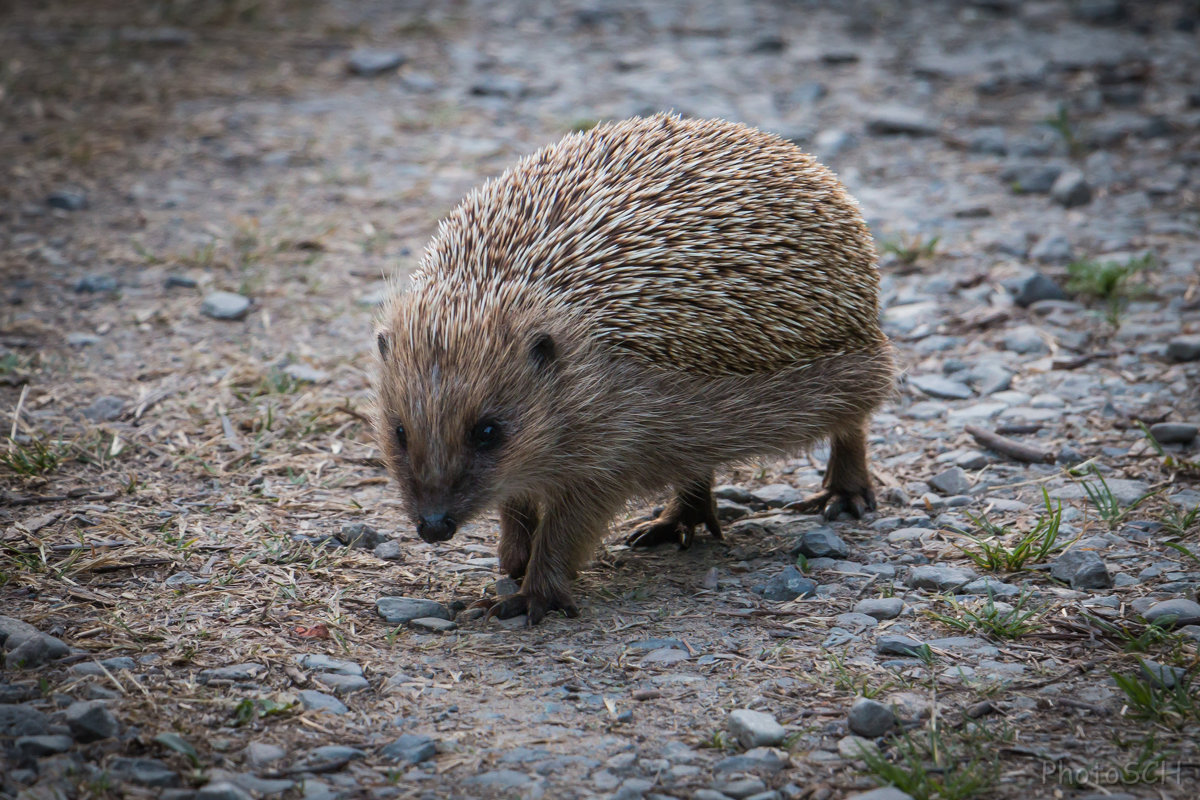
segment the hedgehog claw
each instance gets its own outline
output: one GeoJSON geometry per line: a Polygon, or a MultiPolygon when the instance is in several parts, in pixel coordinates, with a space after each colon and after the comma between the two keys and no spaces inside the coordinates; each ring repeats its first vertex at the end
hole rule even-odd
{"type": "Polygon", "coordinates": [[[652,521],[638,526],[626,539],[626,544],[633,548],[648,548],[667,543],[676,543],[681,551],[689,548],[694,537],[694,527],[685,525],[677,520],[659,518],[652,521]]]}
{"type": "Polygon", "coordinates": [[[526,626],[531,627],[538,624],[550,610],[561,610],[567,617],[574,618],[579,616],[579,610],[570,598],[552,599],[539,598],[522,593],[518,593],[501,598],[492,605],[487,612],[486,619],[492,618],[507,619],[519,616],[523,614],[527,615],[526,626]]]}
{"type": "Polygon", "coordinates": [[[825,490],[802,500],[785,506],[785,510],[807,513],[820,514],[828,521],[836,520],[844,511],[856,519],[861,519],[864,514],[875,509],[876,505],[873,493],[868,489],[860,492],[833,490],[825,490]]]}

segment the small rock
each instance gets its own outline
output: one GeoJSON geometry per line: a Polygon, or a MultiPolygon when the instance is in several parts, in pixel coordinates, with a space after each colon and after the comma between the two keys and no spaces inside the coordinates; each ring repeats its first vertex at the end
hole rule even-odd
{"type": "Polygon", "coordinates": [[[31,706],[15,704],[0,704],[0,737],[40,736],[47,733],[49,720],[43,712],[31,706]]]}
{"type": "Polygon", "coordinates": [[[406,56],[400,52],[370,48],[358,48],[351,52],[346,63],[348,71],[355,75],[369,77],[396,70],[406,62],[406,56]]]}
{"type": "Polygon", "coordinates": [[[244,754],[247,765],[254,768],[260,768],[285,758],[288,753],[283,748],[269,743],[251,742],[246,746],[244,754]]]}
{"type": "Polygon", "coordinates": [[[198,789],[195,795],[195,800],[252,800],[250,794],[232,782],[226,781],[213,781],[198,789]]]}
{"type": "Polygon", "coordinates": [[[1149,660],[1144,660],[1139,662],[1141,671],[1152,683],[1166,689],[1174,689],[1179,682],[1187,677],[1187,669],[1165,665],[1149,660]]]}
{"type": "Polygon", "coordinates": [[[1049,348],[1038,329],[1030,325],[1021,325],[1005,332],[1003,339],[1004,348],[1008,351],[1020,354],[1038,354],[1048,352],[1049,348]]]}
{"type": "Polygon", "coordinates": [[[305,757],[300,764],[306,771],[321,772],[331,772],[339,770],[351,761],[367,757],[366,751],[353,747],[342,745],[327,745],[314,748],[305,757]]]}
{"type": "Polygon", "coordinates": [[[1200,360],[1200,335],[1185,335],[1172,338],[1168,343],[1166,354],[1168,358],[1176,361],[1185,362],[1200,360]]]}
{"type": "Polygon", "coordinates": [[[49,636],[40,634],[26,639],[16,646],[8,650],[4,659],[5,668],[10,670],[23,669],[31,669],[45,664],[57,657],[61,657],[70,651],[61,641],[49,636]]]}
{"type": "Polygon", "coordinates": [[[46,203],[49,207],[69,211],[77,211],[86,209],[89,205],[87,197],[82,191],[65,190],[57,190],[49,194],[46,198],[46,203]]]}
{"type": "Polygon", "coordinates": [[[727,728],[743,748],[748,749],[763,746],[772,746],[781,743],[786,735],[786,731],[771,714],[745,709],[739,709],[730,713],[727,719],[727,728]]]}
{"type": "Polygon", "coordinates": [[[928,482],[932,488],[944,495],[960,495],[967,494],[971,487],[971,482],[964,469],[956,466],[946,470],[931,478],[928,482]]]}
{"type": "Polygon", "coordinates": [[[1184,423],[1161,422],[1150,426],[1150,434],[1161,444],[1188,443],[1195,439],[1198,431],[1197,425],[1184,423]]]}
{"type": "Polygon", "coordinates": [[[1069,241],[1066,237],[1060,234],[1051,234],[1041,238],[1030,251],[1030,258],[1040,263],[1065,263],[1071,261],[1073,257],[1073,250],[1069,241]]]}
{"type": "Polygon", "coordinates": [[[913,800],[912,796],[893,786],[888,786],[861,793],[857,793],[848,797],[847,800],[913,800]]]}
{"type": "Polygon", "coordinates": [[[1151,622],[1164,627],[1179,627],[1200,624],[1200,603],[1184,598],[1175,598],[1170,600],[1159,602],[1149,608],[1143,615],[1147,621],[1151,622]]]}
{"type": "Polygon", "coordinates": [[[752,772],[773,774],[787,766],[788,762],[785,754],[773,747],[756,747],[740,755],[728,757],[717,762],[713,767],[714,772],[718,773],[731,772],[752,772]]]}
{"type": "Polygon", "coordinates": [[[348,547],[372,550],[387,540],[386,536],[380,533],[371,526],[364,523],[350,523],[342,526],[336,538],[348,547]]]}
{"type": "Polygon", "coordinates": [[[867,132],[874,135],[893,135],[932,136],[937,134],[939,130],[938,123],[917,109],[897,108],[885,108],[876,110],[868,119],[866,123],[867,132]]]}
{"type": "Polygon", "coordinates": [[[113,396],[101,396],[92,402],[82,413],[88,419],[94,422],[101,422],[113,420],[120,416],[125,406],[125,401],[121,398],[113,396]]]}
{"type": "Polygon", "coordinates": [[[1047,300],[1060,300],[1064,301],[1069,299],[1065,291],[1052,279],[1039,272],[1035,272],[1021,283],[1014,299],[1018,306],[1027,308],[1036,302],[1047,300]]]}
{"type": "Polygon", "coordinates": [[[879,753],[879,749],[871,739],[858,735],[852,734],[841,738],[837,743],[838,753],[844,758],[852,760],[863,759],[869,755],[879,753]]]}
{"type": "Polygon", "coordinates": [[[1092,190],[1081,172],[1075,169],[1067,169],[1062,172],[1054,182],[1050,190],[1051,197],[1062,206],[1069,208],[1089,204],[1092,198],[1092,190]]]}
{"type": "Polygon", "coordinates": [[[202,684],[208,684],[214,682],[240,682],[253,680],[266,671],[266,667],[262,664],[252,663],[243,663],[218,668],[201,670],[196,679],[202,684]]]}
{"type": "Polygon", "coordinates": [[[895,597],[888,598],[867,598],[860,601],[854,607],[855,612],[867,615],[879,620],[886,620],[896,618],[902,612],[904,604],[902,599],[895,597]]]}
{"type": "Polygon", "coordinates": [[[313,680],[332,691],[336,695],[344,695],[363,690],[369,688],[369,681],[360,675],[352,675],[335,673],[321,672],[313,675],[313,680]]]}
{"type": "Polygon", "coordinates": [[[498,97],[513,100],[520,99],[529,93],[529,88],[523,80],[503,75],[489,74],[482,77],[471,86],[470,91],[474,96],[489,97],[498,97]]]}
{"type": "Polygon", "coordinates": [[[787,602],[814,594],[818,585],[813,581],[804,577],[796,567],[788,566],[778,574],[769,579],[758,593],[768,600],[787,602]]]}
{"type": "Polygon", "coordinates": [[[691,657],[687,651],[672,647],[663,647],[651,651],[641,658],[640,664],[644,666],[652,664],[667,665],[689,660],[691,657]]]}
{"type": "Polygon", "coordinates": [[[182,275],[172,274],[165,277],[164,287],[168,289],[177,288],[196,288],[198,284],[196,280],[190,277],[182,275]]]}
{"type": "Polygon", "coordinates": [[[74,291],[78,293],[102,293],[113,292],[117,290],[118,286],[116,279],[109,275],[97,274],[90,274],[82,277],[74,284],[74,291]]]}
{"type": "Polygon", "coordinates": [[[849,548],[837,533],[831,528],[823,526],[801,533],[796,544],[791,551],[793,556],[798,553],[810,558],[845,558],[849,553],[849,548]]]}
{"type": "Polygon", "coordinates": [[[382,560],[398,560],[402,558],[403,554],[403,549],[399,541],[389,539],[378,544],[373,551],[374,556],[382,560]]]}
{"type": "Polygon", "coordinates": [[[755,500],[772,508],[779,508],[803,499],[802,493],[794,487],[787,484],[779,483],[765,486],[754,490],[752,494],[755,500]]]}
{"type": "Polygon", "coordinates": [[[765,791],[767,787],[763,780],[755,776],[748,776],[727,780],[721,780],[714,783],[712,789],[722,795],[740,800],[765,791]]]}
{"type": "Polygon", "coordinates": [[[169,787],[178,786],[180,782],[179,776],[162,762],[156,759],[119,757],[111,760],[108,765],[108,772],[115,778],[144,786],[157,787],[169,787]]]}
{"type": "Polygon", "coordinates": [[[70,736],[62,735],[33,735],[19,737],[15,743],[18,750],[24,755],[36,758],[66,752],[73,746],[74,742],[70,736]]]}
{"type": "Polygon", "coordinates": [[[228,320],[240,320],[248,314],[251,306],[251,300],[243,295],[224,291],[213,291],[204,298],[201,309],[204,314],[215,319],[228,320]]]}
{"type": "Polygon", "coordinates": [[[1021,194],[1048,194],[1063,171],[1061,166],[1034,161],[1035,162],[1017,162],[1010,164],[1000,171],[999,175],[1000,179],[1008,184],[1014,192],[1021,194]]]}
{"type": "Polygon", "coordinates": [[[119,722],[102,700],[75,701],[65,711],[65,720],[74,738],[81,742],[89,742],[114,737],[119,733],[119,722]]]}
{"type": "Polygon", "coordinates": [[[856,734],[871,739],[877,738],[887,733],[896,723],[895,715],[890,707],[878,701],[860,696],[853,704],[848,715],[848,724],[851,731],[856,734]]]}
{"type": "Polygon", "coordinates": [[[1103,589],[1112,587],[1112,581],[1106,566],[1098,553],[1093,550],[1074,548],[1063,553],[1056,558],[1051,568],[1051,577],[1068,583],[1073,589],[1103,589]]]}
{"type": "Polygon", "coordinates": [[[908,378],[909,382],[919,390],[928,396],[940,399],[967,399],[973,396],[972,390],[965,384],[937,375],[915,375],[908,378]]]}
{"type": "MultiPolygon", "coordinates": [[[[303,363],[290,363],[282,370],[286,375],[299,382],[316,383],[323,383],[329,381],[329,373],[303,363]]],[[[343,533],[347,527],[353,527],[362,523],[354,523],[343,527],[343,533]]],[[[370,526],[363,525],[362,527],[370,529],[370,526]]]]}
{"type": "Polygon", "coordinates": [[[976,574],[969,569],[944,565],[930,564],[914,567],[908,578],[908,585],[917,588],[940,591],[951,591],[970,582],[976,578],[976,574]]]}
{"type": "Polygon", "coordinates": [[[377,612],[384,620],[390,623],[407,623],[420,618],[435,617],[447,620],[453,620],[453,614],[443,605],[434,601],[420,598],[396,597],[381,597],[376,601],[377,612]]]}
{"type": "Polygon", "coordinates": [[[403,734],[397,739],[382,748],[379,755],[393,762],[400,761],[412,764],[420,763],[434,757],[437,753],[436,740],[429,736],[414,734],[403,734]]]}
{"type": "Polygon", "coordinates": [[[529,775],[509,769],[501,769],[481,773],[466,779],[464,784],[482,787],[499,792],[510,792],[528,786],[533,780],[529,775]]]}
{"type": "Polygon", "coordinates": [[[922,652],[923,644],[910,636],[891,634],[880,635],[876,640],[876,650],[880,655],[917,656],[922,652]]]}
{"type": "Polygon", "coordinates": [[[303,654],[296,657],[296,663],[303,668],[309,669],[320,672],[335,673],[343,675],[357,676],[361,677],[364,673],[362,668],[358,663],[332,658],[323,654],[303,654]]]}
{"type": "Polygon", "coordinates": [[[298,693],[298,697],[303,707],[308,710],[326,711],[340,715],[348,713],[349,709],[344,703],[332,696],[316,690],[303,690],[298,693]]]}
{"type": "Polygon", "coordinates": [[[438,617],[421,617],[408,621],[411,627],[427,631],[442,633],[456,630],[458,626],[455,622],[438,617]]]}

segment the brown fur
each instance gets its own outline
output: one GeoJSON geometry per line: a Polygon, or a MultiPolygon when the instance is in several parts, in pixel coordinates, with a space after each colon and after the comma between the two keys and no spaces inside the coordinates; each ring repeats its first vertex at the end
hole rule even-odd
{"type": "Polygon", "coordinates": [[[877,326],[877,277],[869,238],[855,209],[833,177],[793,147],[740,126],[659,118],[618,124],[615,132],[573,138],[532,158],[467,200],[443,226],[412,289],[394,296],[380,329],[379,439],[414,519],[447,512],[459,523],[489,506],[501,506],[501,569],[523,580],[520,594],[504,600],[496,610],[504,616],[528,611],[531,625],[553,608],[576,614],[568,586],[627,500],[674,486],[680,492],[643,544],[677,535],[685,545],[697,523],[718,532],[708,490],[716,467],[767,455],[791,453],[831,436],[832,452],[823,494],[814,505],[859,513],[873,504],[865,448],[865,421],[893,389],[891,349],[877,326]],[[734,227],[715,235],[704,203],[742,184],[727,152],[701,152],[727,166],[717,190],[699,173],[677,192],[678,207],[659,215],[673,226],[652,234],[633,220],[626,239],[645,233],[642,250],[607,249],[571,222],[586,212],[601,226],[646,186],[637,174],[602,180],[588,171],[598,148],[612,160],[631,139],[644,147],[640,163],[696,162],[697,154],[679,149],[689,141],[659,134],[686,132],[711,150],[733,140],[754,188],[794,194],[810,189],[833,204],[785,211],[779,197],[751,195],[721,218],[734,227]],[[472,444],[472,432],[486,420],[504,433],[500,445],[486,450],[472,444]],[[776,244],[757,253],[752,243],[763,236],[776,244]],[[559,203],[540,209],[535,199],[549,194],[559,203]],[[552,217],[567,227],[566,234],[546,221],[552,217]],[[765,157],[750,146],[769,142],[765,157]],[[586,247],[609,254],[594,261],[586,247]],[[803,167],[788,184],[789,166],[803,167]],[[705,241],[721,251],[714,261],[705,241]]]}

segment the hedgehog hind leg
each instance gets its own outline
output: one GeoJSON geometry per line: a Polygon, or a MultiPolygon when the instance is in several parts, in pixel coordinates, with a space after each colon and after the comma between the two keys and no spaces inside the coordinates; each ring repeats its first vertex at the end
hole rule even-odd
{"type": "Polygon", "coordinates": [[[834,520],[845,511],[857,519],[876,508],[876,498],[872,487],[866,454],[866,424],[864,419],[850,426],[834,431],[831,436],[831,452],[823,482],[823,490],[799,502],[790,504],[786,509],[806,513],[820,513],[828,520],[834,520]]]}
{"type": "Polygon", "coordinates": [[[703,525],[717,539],[723,538],[712,490],[713,477],[710,473],[707,479],[690,484],[680,489],[657,518],[636,527],[626,539],[626,544],[634,548],[651,547],[665,543],[677,543],[681,550],[688,549],[692,543],[696,526],[703,525]]]}

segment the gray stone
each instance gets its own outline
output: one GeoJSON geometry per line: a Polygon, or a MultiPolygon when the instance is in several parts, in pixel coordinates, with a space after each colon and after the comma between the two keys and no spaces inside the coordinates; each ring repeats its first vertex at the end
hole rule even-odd
{"type": "Polygon", "coordinates": [[[993,361],[989,361],[976,365],[965,372],[965,381],[977,391],[980,396],[986,397],[1009,389],[1014,373],[993,361]]]}
{"type": "Polygon", "coordinates": [[[46,204],[51,208],[69,211],[77,211],[86,209],[89,204],[87,196],[83,192],[69,189],[61,189],[51,192],[46,198],[46,204]]]}
{"type": "Polygon", "coordinates": [[[1160,422],[1150,426],[1151,435],[1161,444],[1189,443],[1196,438],[1198,430],[1197,425],[1185,423],[1160,422]]]}
{"type": "Polygon", "coordinates": [[[1159,602],[1150,607],[1143,615],[1146,620],[1164,627],[1177,627],[1200,624],[1200,603],[1186,598],[1176,598],[1165,601],[1159,602]]]}
{"type": "Polygon", "coordinates": [[[923,644],[910,636],[892,634],[880,635],[876,640],[876,650],[880,655],[916,656],[922,651],[923,644]]]}
{"type": "Polygon", "coordinates": [[[81,412],[88,419],[94,422],[110,421],[119,417],[124,409],[125,401],[119,397],[111,396],[100,396],[81,412]]]}
{"type": "Polygon", "coordinates": [[[1063,172],[1063,168],[1057,165],[1049,164],[1038,161],[1019,161],[1008,164],[999,173],[1000,179],[1008,184],[1014,192],[1026,194],[1045,194],[1050,192],[1056,181],[1063,172]]]}
{"type": "Polygon", "coordinates": [[[119,757],[111,760],[108,765],[108,772],[116,779],[151,787],[174,787],[180,784],[179,776],[164,763],[156,759],[119,757]]]}
{"type": "Polygon", "coordinates": [[[1168,358],[1176,361],[1185,362],[1200,360],[1200,335],[1180,335],[1172,338],[1168,343],[1166,353],[1168,358]]]}
{"type": "MultiPolygon", "coordinates": [[[[1121,504],[1126,506],[1130,505],[1144,497],[1149,490],[1149,484],[1143,481],[1106,477],[1105,481],[1110,491],[1121,504]]],[[[1080,499],[1088,497],[1086,492],[1079,483],[1073,483],[1060,487],[1050,488],[1048,493],[1052,499],[1080,499]]]]}
{"type": "Polygon", "coordinates": [[[118,289],[118,283],[115,278],[109,275],[99,274],[90,274],[82,277],[74,284],[74,291],[78,293],[104,293],[113,292],[118,289]]]}
{"type": "Polygon", "coordinates": [[[49,725],[49,720],[45,714],[32,706],[15,704],[0,704],[0,737],[40,736],[46,733],[49,725]]]}
{"type": "Polygon", "coordinates": [[[1006,351],[1024,355],[1029,354],[1039,354],[1048,352],[1049,348],[1037,327],[1030,325],[1020,325],[1005,332],[1002,339],[1006,351]]]}
{"type": "Polygon", "coordinates": [[[787,484],[780,483],[769,485],[753,490],[752,494],[755,500],[772,508],[778,508],[803,499],[803,494],[794,487],[787,484]]]}
{"type": "Polygon", "coordinates": [[[533,778],[527,774],[507,769],[501,769],[485,772],[468,778],[463,782],[467,785],[476,786],[495,791],[502,791],[520,789],[527,786],[533,782],[533,778]]]}
{"type": "Polygon", "coordinates": [[[119,733],[120,727],[119,722],[102,700],[75,701],[66,709],[64,717],[73,737],[79,742],[89,742],[114,737],[119,733]]]}
{"type": "Polygon", "coordinates": [[[339,770],[351,761],[367,757],[367,753],[361,749],[349,746],[336,744],[316,747],[305,756],[298,766],[308,771],[321,772],[330,772],[339,770]]]}
{"type": "Polygon", "coordinates": [[[913,800],[912,796],[893,786],[888,786],[848,796],[847,800],[913,800]]]}
{"type": "Polygon", "coordinates": [[[438,617],[421,617],[409,621],[409,625],[414,628],[431,632],[443,633],[456,630],[458,626],[454,621],[448,620],[438,617]]]}
{"type": "MultiPolygon", "coordinates": [[[[290,377],[297,381],[312,383],[326,383],[329,379],[329,373],[306,364],[300,363],[293,363],[283,367],[283,372],[290,377]]],[[[347,526],[343,526],[343,531],[347,526]]]]}
{"type": "Polygon", "coordinates": [[[1035,272],[1022,281],[1014,298],[1017,305],[1027,308],[1034,303],[1045,300],[1069,300],[1068,295],[1055,281],[1039,272],[1035,272]]]}
{"type": "Polygon", "coordinates": [[[958,590],[962,594],[988,596],[999,598],[1015,597],[1021,593],[1021,588],[1015,585],[1003,582],[991,576],[985,576],[967,583],[958,590]]]}
{"type": "Polygon", "coordinates": [[[360,675],[321,672],[313,675],[313,680],[331,691],[336,695],[344,695],[363,690],[369,688],[369,681],[360,675]]]}
{"type": "Polygon", "coordinates": [[[712,790],[726,796],[740,800],[767,790],[765,782],[761,778],[754,776],[746,776],[725,780],[718,780],[712,786],[712,790]]]}
{"type": "Polygon", "coordinates": [[[856,146],[857,142],[855,135],[845,130],[832,128],[819,131],[813,140],[813,151],[825,160],[833,159],[856,146]]]}
{"type": "Polygon", "coordinates": [[[1051,198],[1061,205],[1068,208],[1085,205],[1091,202],[1092,196],[1092,189],[1084,177],[1083,173],[1075,169],[1066,169],[1058,176],[1050,190],[1051,198]]]}
{"type": "Polygon", "coordinates": [[[215,291],[208,294],[204,299],[202,305],[202,313],[215,319],[228,320],[239,320],[245,317],[249,312],[251,305],[250,299],[239,294],[223,291],[215,291]]]}
{"type": "Polygon", "coordinates": [[[37,635],[23,640],[18,645],[7,651],[4,660],[5,668],[9,670],[30,669],[46,664],[55,658],[65,655],[69,650],[61,641],[41,633],[37,635]]]}
{"type": "Polygon", "coordinates": [[[71,736],[61,735],[31,735],[18,738],[15,743],[18,750],[26,756],[36,758],[66,752],[75,744],[71,736]]]}
{"type": "Polygon", "coordinates": [[[0,615],[0,645],[6,650],[13,649],[28,639],[35,638],[43,635],[37,628],[16,618],[0,615]]]}
{"type": "Polygon", "coordinates": [[[971,482],[965,471],[960,467],[956,466],[946,470],[931,478],[928,482],[932,488],[944,495],[958,495],[967,494],[971,487],[971,482]]]}
{"type": "Polygon", "coordinates": [[[378,614],[386,621],[390,623],[408,623],[415,619],[430,617],[435,617],[447,620],[453,620],[453,614],[443,605],[434,601],[420,598],[398,597],[380,597],[376,603],[378,614]]]}
{"type": "Polygon", "coordinates": [[[691,658],[690,654],[685,650],[672,647],[663,647],[651,651],[641,658],[641,665],[659,664],[660,665],[668,665],[688,660],[691,658]]]}
{"type": "Polygon", "coordinates": [[[786,731],[771,714],[747,709],[739,709],[730,713],[727,719],[727,729],[744,749],[749,749],[762,746],[772,746],[781,743],[786,735],[786,731]]]}
{"type": "Polygon", "coordinates": [[[203,585],[209,583],[210,579],[204,577],[196,576],[189,572],[183,571],[170,576],[164,581],[164,585],[170,588],[180,588],[195,585],[203,585]]]}
{"type": "Polygon", "coordinates": [[[859,601],[854,607],[855,612],[867,615],[879,620],[886,620],[898,617],[902,611],[904,606],[903,599],[896,597],[888,598],[867,598],[859,601]]]}
{"type": "Polygon", "coordinates": [[[175,274],[166,275],[164,282],[164,287],[168,289],[177,288],[196,288],[198,284],[196,280],[187,276],[175,274]]]}
{"type": "Polygon", "coordinates": [[[89,661],[72,664],[69,668],[69,672],[78,675],[104,675],[108,672],[126,671],[135,669],[137,665],[131,657],[113,657],[99,661],[89,661]]]}
{"type": "Polygon", "coordinates": [[[787,602],[814,594],[818,585],[813,581],[804,577],[796,567],[789,566],[769,579],[758,593],[768,600],[787,602]]]}
{"type": "Polygon", "coordinates": [[[413,764],[424,762],[434,757],[437,753],[436,740],[428,736],[416,734],[404,734],[381,749],[380,755],[384,758],[394,762],[398,761],[413,764]]]}
{"type": "Polygon", "coordinates": [[[297,694],[304,709],[326,711],[339,715],[348,713],[348,707],[335,697],[316,690],[302,690],[297,694]]]}
{"type": "Polygon", "coordinates": [[[951,591],[970,582],[977,577],[973,571],[966,568],[935,564],[915,566],[909,575],[908,583],[911,587],[939,591],[951,591]]]}
{"type": "Polygon", "coordinates": [[[254,768],[260,768],[278,761],[286,757],[287,753],[285,749],[273,744],[258,742],[251,742],[245,748],[244,755],[246,764],[254,768]]]}
{"type": "Polygon", "coordinates": [[[1057,556],[1051,567],[1051,577],[1068,583],[1073,589],[1103,589],[1112,587],[1112,580],[1100,555],[1093,550],[1073,548],[1057,556]]]}
{"type": "Polygon", "coordinates": [[[296,663],[304,668],[320,672],[335,673],[344,675],[363,676],[363,670],[361,666],[354,662],[332,658],[323,654],[303,654],[295,657],[296,663]]]}
{"type": "Polygon", "coordinates": [[[371,526],[364,523],[350,523],[342,526],[336,537],[341,542],[346,546],[360,549],[373,550],[387,540],[387,536],[380,533],[371,526]]]}
{"type": "Polygon", "coordinates": [[[232,782],[226,781],[213,781],[198,789],[195,795],[195,800],[252,800],[251,795],[246,791],[232,782]]]}
{"type": "Polygon", "coordinates": [[[775,748],[769,747],[757,747],[741,755],[728,757],[717,762],[712,769],[717,773],[730,772],[750,772],[772,774],[782,770],[788,763],[785,755],[775,748]]]}
{"type": "Polygon", "coordinates": [[[896,718],[890,707],[875,700],[863,697],[858,697],[853,704],[848,715],[848,725],[851,731],[857,735],[872,739],[882,736],[888,732],[896,723],[896,718]]]}
{"type": "Polygon", "coordinates": [[[373,551],[374,557],[384,560],[400,560],[403,556],[403,550],[400,542],[396,540],[386,540],[376,546],[373,551]]]}
{"type": "Polygon", "coordinates": [[[734,800],[731,796],[715,790],[702,788],[695,791],[691,796],[693,800],[734,800]]]}
{"type": "Polygon", "coordinates": [[[915,375],[908,378],[909,383],[928,396],[940,399],[967,399],[973,396],[973,392],[966,384],[937,375],[915,375]]]}
{"type": "Polygon", "coordinates": [[[849,548],[837,533],[831,528],[823,526],[801,533],[796,544],[791,551],[793,555],[798,553],[810,558],[845,558],[849,553],[849,548]]]}
{"type": "Polygon", "coordinates": [[[357,48],[351,52],[346,61],[348,71],[354,75],[366,77],[376,76],[386,72],[394,72],[408,60],[404,54],[396,51],[368,48],[357,48]]]}
{"type": "Polygon", "coordinates": [[[251,681],[268,670],[265,665],[254,663],[243,663],[218,668],[201,670],[197,677],[198,682],[205,684],[216,682],[238,682],[251,681]]]}
{"type": "Polygon", "coordinates": [[[1183,668],[1160,664],[1150,660],[1142,660],[1140,664],[1140,670],[1145,677],[1158,686],[1168,689],[1174,689],[1178,683],[1186,678],[1187,670],[1183,668]]]}
{"type": "Polygon", "coordinates": [[[881,108],[875,110],[866,121],[866,132],[875,135],[893,135],[932,136],[938,134],[939,128],[938,122],[917,109],[899,108],[881,108]]]}
{"type": "Polygon", "coordinates": [[[1030,258],[1040,263],[1065,263],[1072,260],[1074,251],[1068,239],[1060,234],[1050,234],[1039,239],[1030,252],[1030,258]]]}

